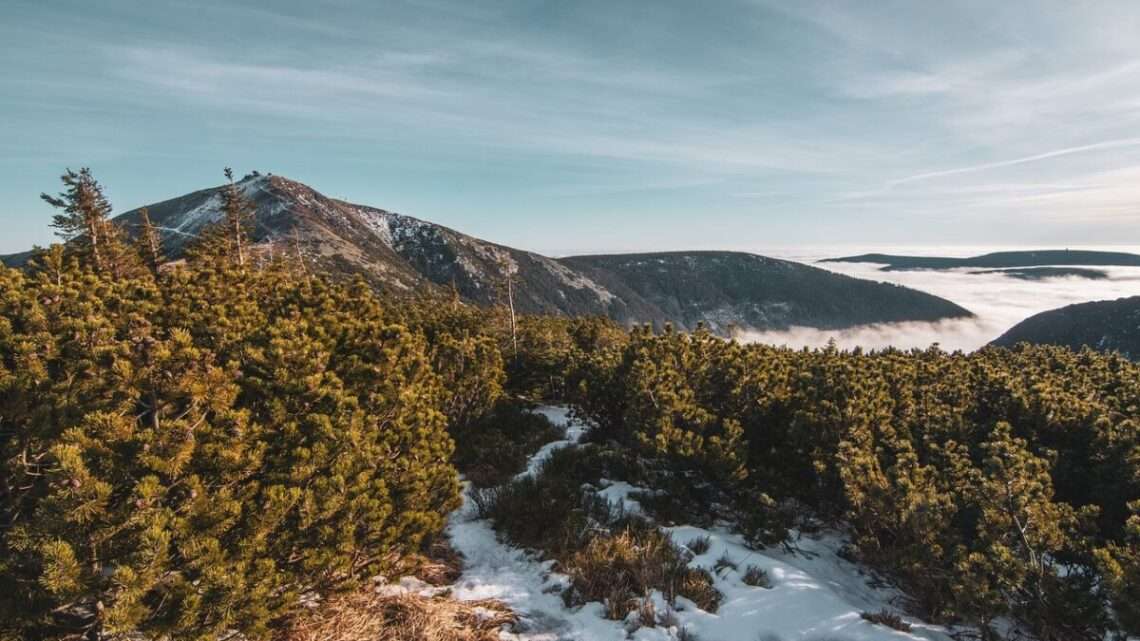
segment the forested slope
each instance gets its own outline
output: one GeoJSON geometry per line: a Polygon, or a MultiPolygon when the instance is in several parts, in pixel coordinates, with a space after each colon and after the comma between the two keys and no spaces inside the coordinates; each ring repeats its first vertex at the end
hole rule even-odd
{"type": "Polygon", "coordinates": [[[994,341],[993,345],[1012,346],[1021,342],[1065,346],[1075,349],[1087,347],[1105,351],[1117,351],[1127,357],[1134,359],[1140,358],[1140,297],[1135,296],[1108,301],[1098,301],[1072,305],[1036,314],[1017,324],[994,341]]]}

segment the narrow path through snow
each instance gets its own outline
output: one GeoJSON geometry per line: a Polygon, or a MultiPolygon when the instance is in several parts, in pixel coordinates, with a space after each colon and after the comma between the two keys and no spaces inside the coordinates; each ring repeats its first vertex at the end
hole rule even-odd
{"type": "MultiPolygon", "coordinates": [[[[592,604],[576,611],[566,608],[556,590],[565,584],[566,578],[550,571],[551,561],[541,561],[523,551],[500,542],[488,521],[476,518],[471,494],[473,489],[469,484],[464,487],[464,505],[451,516],[448,529],[453,547],[464,555],[464,571],[452,592],[457,599],[468,600],[494,598],[504,602],[519,614],[520,622],[515,634],[507,637],[528,641],[598,640],[602,641],[627,639],[627,634],[620,623],[603,619],[601,604],[592,604]]],[[[567,409],[558,407],[542,407],[535,410],[557,425],[566,428],[566,439],[547,443],[531,458],[523,475],[536,473],[541,465],[555,450],[576,444],[585,431],[585,425],[570,420],[567,409]]]]}
{"type": "MultiPolygon", "coordinates": [[[[704,612],[683,598],[677,600],[674,628],[642,628],[630,634],[623,623],[604,619],[602,603],[592,603],[577,609],[566,608],[557,591],[568,579],[551,571],[552,561],[544,561],[498,540],[488,521],[475,518],[470,485],[464,492],[464,505],[452,515],[448,527],[453,546],[465,556],[464,572],[452,590],[454,597],[465,600],[492,598],[503,601],[520,615],[521,621],[514,633],[504,633],[504,638],[525,641],[665,641],[677,639],[681,629],[699,641],[898,641],[909,640],[951,641],[945,629],[912,621],[910,634],[863,621],[859,613],[887,608],[896,611],[901,594],[895,590],[872,587],[858,567],[837,556],[843,541],[836,535],[798,538],[796,554],[777,549],[757,551],[748,548],[738,536],[722,529],[707,530],[690,526],[664,528],[679,546],[699,537],[709,536],[710,549],[694,558],[691,564],[711,570],[718,559],[725,555],[738,565],[714,575],[716,586],[726,597],[717,613],[704,612]],[[764,570],[772,582],[770,589],[746,585],[741,578],[750,564],[764,570]]],[[[557,449],[575,445],[585,432],[585,426],[570,419],[564,407],[543,407],[535,410],[567,430],[566,439],[547,444],[532,457],[523,475],[536,473],[543,461],[557,449]]],[[[623,502],[630,511],[640,509],[628,496],[639,488],[617,481],[601,491],[610,501],[623,502]]]]}

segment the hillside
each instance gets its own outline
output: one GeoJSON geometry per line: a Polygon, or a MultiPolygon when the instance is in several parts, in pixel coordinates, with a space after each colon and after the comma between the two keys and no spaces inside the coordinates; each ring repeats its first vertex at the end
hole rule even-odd
{"type": "Polygon", "coordinates": [[[969,272],[973,274],[996,274],[1027,281],[1038,281],[1056,278],[1079,278],[1089,280],[1103,280],[1109,277],[1105,270],[1075,267],[1027,267],[1025,268],[989,269],[969,272]]]}
{"type": "MultiPolygon", "coordinates": [[[[740,253],[704,252],[577,257],[557,259],[488,242],[433,223],[389,211],[330,198],[301,183],[278,176],[253,173],[238,184],[256,207],[251,236],[262,252],[303,256],[309,267],[332,274],[360,274],[380,288],[396,291],[454,288],[463,299],[486,306],[504,301],[508,273],[512,274],[516,309],[523,313],[572,316],[603,315],[627,324],[671,322],[681,328],[692,328],[702,321],[719,332],[734,326],[753,329],[780,329],[795,325],[835,329],[863,324],[969,316],[970,312],[946,300],[911,289],[847,277],[796,263],[740,253]]],[[[150,218],[163,234],[164,249],[170,259],[178,259],[204,226],[220,217],[221,187],[197,191],[148,206],[150,218]]],[[[140,220],[139,208],[115,217],[128,230],[136,229],[140,220]]],[[[3,257],[7,264],[20,265],[31,255],[27,252],[3,257]]]]}
{"type": "Polygon", "coordinates": [[[1040,313],[1030,317],[1013,327],[992,343],[999,346],[1011,346],[1021,342],[1067,346],[1076,349],[1087,346],[1104,351],[1117,351],[1134,360],[1140,359],[1140,295],[1108,301],[1100,301],[1072,305],[1040,313]]]}
{"type": "MultiPolygon", "coordinates": [[[[1122,252],[1067,250],[1004,251],[963,258],[896,255],[873,253],[826,259],[819,262],[879,263],[884,265],[881,269],[885,271],[918,270],[924,269],[937,270],[959,268],[982,268],[991,269],[1078,265],[1083,266],[1140,266],[1140,255],[1122,252]]],[[[1076,273],[1060,275],[1082,275],[1076,273]]]]}
{"type": "MultiPolygon", "coordinates": [[[[849,277],[793,262],[739,252],[677,252],[646,254],[578,256],[562,259],[563,263],[583,273],[625,300],[644,300],[656,316],[639,320],[671,321],[683,327],[693,327],[700,322],[722,331],[730,326],[784,328],[795,324],[830,329],[902,319],[931,322],[942,318],[969,316],[969,312],[954,304],[913,289],[849,277]]],[[[633,320],[637,316],[623,317],[625,310],[618,308],[614,315],[619,320],[633,320]]]]}

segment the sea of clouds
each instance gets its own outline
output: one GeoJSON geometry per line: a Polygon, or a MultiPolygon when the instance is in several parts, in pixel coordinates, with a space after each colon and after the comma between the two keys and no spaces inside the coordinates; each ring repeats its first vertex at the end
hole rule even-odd
{"type": "MultiPolygon", "coordinates": [[[[875,247],[871,248],[817,247],[813,248],[758,250],[762,254],[794,260],[851,276],[904,285],[951,300],[974,313],[974,319],[878,324],[833,331],[799,327],[784,331],[750,332],[741,335],[741,340],[797,347],[822,347],[833,339],[839,347],[874,349],[892,346],[902,348],[925,348],[936,342],[945,350],[974,350],[988,343],[1022,320],[1040,312],[1076,303],[1140,295],[1140,267],[1093,267],[1108,273],[1109,278],[1101,280],[1066,278],[1027,281],[1000,274],[972,274],[970,269],[939,271],[880,271],[881,265],[864,263],[819,263],[819,259],[873,252],[909,255],[972,256],[1011,248],[980,247],[944,249],[924,247],[875,247]]],[[[1140,253],[1140,247],[1079,247],[1085,249],[1140,253]]]]}

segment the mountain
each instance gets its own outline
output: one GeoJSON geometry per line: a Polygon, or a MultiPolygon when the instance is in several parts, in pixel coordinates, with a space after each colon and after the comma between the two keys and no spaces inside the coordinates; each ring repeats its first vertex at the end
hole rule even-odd
{"type": "MultiPolygon", "coordinates": [[[[384,210],[330,198],[301,183],[278,176],[252,174],[239,181],[240,190],[257,206],[250,236],[262,252],[302,254],[308,267],[334,274],[360,274],[379,287],[394,291],[454,289],[465,299],[483,306],[502,302],[508,273],[512,274],[515,308],[522,313],[569,315],[606,315],[622,323],[673,323],[681,329],[692,329],[699,321],[724,334],[733,326],[748,329],[780,329],[795,325],[838,329],[861,324],[971,316],[970,312],[946,300],[916,290],[844,276],[802,264],[743,253],[702,252],[573,257],[557,259],[484,241],[436,224],[384,210]]],[[[171,259],[179,259],[188,244],[205,226],[221,217],[221,188],[216,186],[148,206],[150,218],[163,235],[164,250],[171,259]]],[[[141,216],[137,208],[115,217],[128,231],[137,229],[141,216]]],[[[31,255],[27,252],[3,257],[5,264],[20,265],[31,255]]]]}
{"type": "MultiPolygon", "coordinates": [[[[565,257],[562,262],[626,300],[644,300],[657,311],[654,320],[668,320],[687,328],[702,322],[721,331],[733,325],[749,328],[784,328],[794,325],[833,329],[900,319],[927,321],[971,315],[967,311],[950,302],[913,289],[845,276],[794,262],[744,253],[707,251],[565,257]]],[[[636,320],[638,315],[632,314],[619,320],[636,320]]]]}
{"type": "Polygon", "coordinates": [[[1040,250],[998,252],[964,258],[912,256],[872,253],[853,256],[825,259],[820,262],[851,262],[883,264],[882,271],[890,271],[930,269],[935,270],[958,268],[986,268],[990,269],[1077,265],[1084,266],[1140,266],[1140,255],[1122,252],[1067,250],[1040,250]]]}
{"type": "Polygon", "coordinates": [[[1087,346],[1104,351],[1117,351],[1134,360],[1140,360],[1140,295],[1108,301],[1099,301],[1072,305],[1036,314],[1016,325],[997,339],[992,344],[1002,346],[1010,346],[1022,342],[1067,346],[1076,349],[1087,346]]]}

